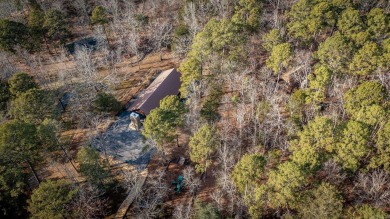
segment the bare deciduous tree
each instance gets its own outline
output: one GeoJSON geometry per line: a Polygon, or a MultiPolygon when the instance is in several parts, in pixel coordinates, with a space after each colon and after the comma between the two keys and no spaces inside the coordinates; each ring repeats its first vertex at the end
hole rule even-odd
{"type": "Polygon", "coordinates": [[[383,170],[376,170],[370,173],[359,173],[359,174],[355,183],[354,189],[354,193],[357,197],[357,202],[369,202],[373,203],[377,207],[386,207],[390,206],[390,187],[389,189],[390,181],[390,175],[383,170]]]}

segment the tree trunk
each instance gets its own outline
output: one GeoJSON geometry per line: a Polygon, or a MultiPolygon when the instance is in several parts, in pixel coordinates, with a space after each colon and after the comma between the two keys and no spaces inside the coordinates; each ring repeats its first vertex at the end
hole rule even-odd
{"type": "Polygon", "coordinates": [[[29,167],[31,170],[34,176],[38,183],[38,185],[40,185],[40,181],[36,172],[33,166],[30,162],[30,161],[26,159],[26,161],[29,166],[29,167]]]}
{"type": "Polygon", "coordinates": [[[62,145],[60,146],[69,162],[70,162],[72,166],[75,170],[78,174],[78,171],[73,162],[72,163],[72,159],[68,154],[63,146],[62,145]]]}

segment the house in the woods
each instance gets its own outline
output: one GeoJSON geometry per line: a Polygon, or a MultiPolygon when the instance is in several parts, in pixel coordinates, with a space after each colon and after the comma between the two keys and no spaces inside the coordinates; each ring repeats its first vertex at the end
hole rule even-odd
{"type": "MultiPolygon", "coordinates": [[[[131,111],[137,113],[138,115],[143,117],[148,115],[152,109],[154,109],[158,107],[160,103],[160,100],[169,95],[178,95],[180,86],[181,86],[180,77],[181,74],[174,68],[161,72],[158,76],[138,97],[131,105],[130,108],[131,111]]],[[[133,114],[133,117],[137,117],[137,115],[133,114]]],[[[132,121],[133,119],[131,115],[132,121]]]]}

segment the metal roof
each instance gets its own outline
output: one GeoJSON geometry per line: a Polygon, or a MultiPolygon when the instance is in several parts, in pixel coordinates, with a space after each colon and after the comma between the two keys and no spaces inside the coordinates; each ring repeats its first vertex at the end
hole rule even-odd
{"type": "Polygon", "coordinates": [[[150,86],[145,89],[131,105],[130,108],[132,110],[141,110],[145,115],[149,114],[151,110],[158,107],[160,103],[160,100],[169,95],[176,95],[179,93],[179,89],[181,84],[180,79],[180,73],[174,68],[162,72],[150,85],[150,86]]]}

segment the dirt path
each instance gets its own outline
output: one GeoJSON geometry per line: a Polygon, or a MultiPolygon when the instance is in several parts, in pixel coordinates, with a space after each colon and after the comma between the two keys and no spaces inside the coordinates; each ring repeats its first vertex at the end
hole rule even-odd
{"type": "Polygon", "coordinates": [[[148,175],[148,168],[145,168],[140,174],[140,176],[135,185],[131,190],[125,200],[123,201],[114,218],[117,219],[123,219],[125,216],[130,206],[134,200],[137,196],[145,182],[148,175]]]}

